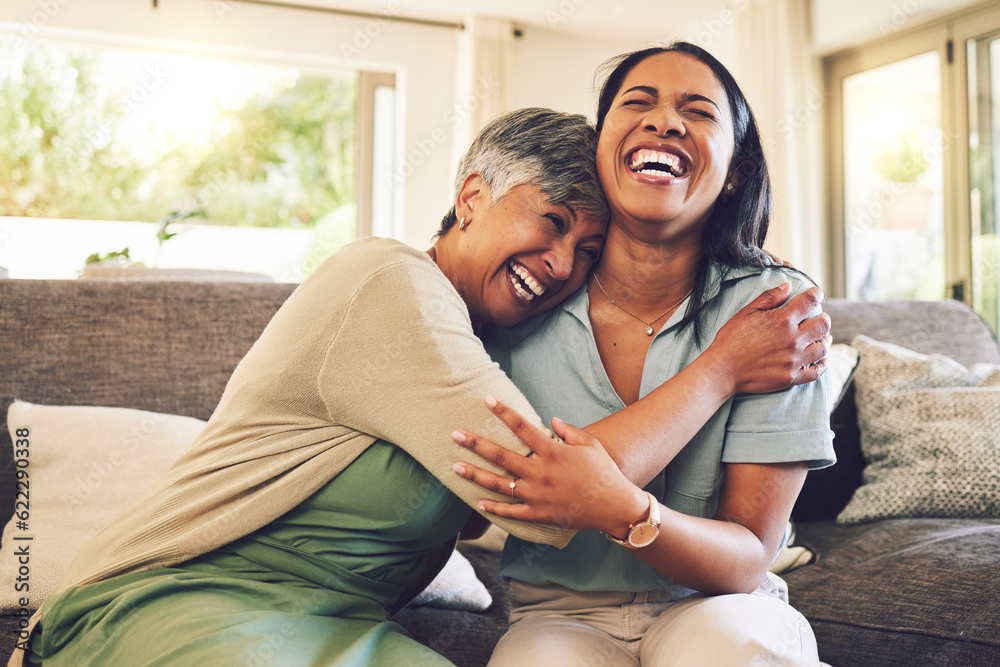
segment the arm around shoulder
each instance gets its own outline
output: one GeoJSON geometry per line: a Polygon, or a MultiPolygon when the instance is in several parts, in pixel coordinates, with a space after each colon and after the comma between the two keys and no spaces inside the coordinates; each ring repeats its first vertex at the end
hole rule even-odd
{"type": "MultiPolygon", "coordinates": [[[[515,451],[526,452],[525,446],[488,410],[484,397],[492,395],[515,406],[535,424],[541,423],[531,406],[492,360],[474,334],[465,305],[453,287],[432,263],[415,258],[386,267],[372,274],[356,292],[331,343],[317,381],[331,420],[385,440],[404,449],[468,504],[474,507],[479,499],[490,493],[453,474],[452,465],[467,453],[451,439],[451,432],[471,425],[485,435],[515,451]]],[[[505,529],[526,539],[564,546],[573,532],[556,527],[491,518],[505,529]]],[[[482,467],[502,471],[491,462],[482,460],[482,467]]],[[[508,497],[492,494],[495,500],[510,501],[508,497]]]]}

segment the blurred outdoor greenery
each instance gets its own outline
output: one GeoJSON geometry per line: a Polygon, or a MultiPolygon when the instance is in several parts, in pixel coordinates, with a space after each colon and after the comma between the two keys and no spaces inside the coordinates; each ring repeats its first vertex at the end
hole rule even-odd
{"type": "MultiPolygon", "coordinates": [[[[317,221],[354,201],[354,119],[356,75],[306,76],[291,68],[237,65],[179,57],[133,54],[80,46],[20,41],[0,44],[0,215],[156,222],[179,210],[200,211],[208,224],[312,228],[317,221]],[[229,70],[247,79],[259,73],[255,84],[212,113],[205,127],[162,130],[148,113],[153,105],[184,111],[184,84],[229,70]]],[[[205,80],[200,90],[212,90],[212,82],[205,80]]],[[[216,87],[221,90],[234,82],[222,80],[216,87]]]]}

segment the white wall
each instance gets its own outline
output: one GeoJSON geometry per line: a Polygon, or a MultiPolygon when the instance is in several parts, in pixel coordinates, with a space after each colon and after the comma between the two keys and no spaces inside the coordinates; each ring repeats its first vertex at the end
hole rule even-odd
{"type": "MultiPolygon", "coordinates": [[[[118,39],[139,48],[157,48],[208,55],[232,55],[242,58],[308,64],[318,68],[344,65],[396,72],[405,116],[402,183],[403,241],[425,248],[450,200],[452,136],[455,115],[462,113],[455,100],[456,29],[347,17],[317,12],[243,4],[232,0],[167,0],[154,10],[148,0],[5,0],[0,3],[0,20],[20,38],[54,37],[104,41],[118,39]]],[[[385,12],[401,12],[401,0],[387,0],[385,12]]]]}
{"type": "Polygon", "coordinates": [[[682,39],[702,45],[731,69],[735,58],[735,29],[728,17],[716,12],[688,25],[673,27],[668,12],[661,16],[651,17],[647,29],[630,38],[601,39],[573,34],[565,30],[558,24],[552,29],[531,26],[523,28],[522,35],[513,42],[513,81],[515,85],[510,94],[511,107],[541,106],[569,112],[582,113],[593,120],[598,91],[595,87],[595,72],[602,63],[619,54],[682,39]]]}
{"type": "Polygon", "coordinates": [[[547,107],[562,111],[583,114],[593,120],[596,106],[597,91],[593,88],[595,71],[602,62],[618,54],[637,48],[635,44],[612,41],[603,41],[535,27],[528,27],[513,43],[513,86],[510,97],[512,108],[535,106],[547,107]]]}

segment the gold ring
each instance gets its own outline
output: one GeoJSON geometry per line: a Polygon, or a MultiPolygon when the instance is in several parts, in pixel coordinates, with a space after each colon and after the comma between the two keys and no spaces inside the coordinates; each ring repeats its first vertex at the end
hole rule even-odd
{"type": "Polygon", "coordinates": [[[514,494],[516,486],[517,480],[514,480],[509,483],[509,486],[511,490],[511,498],[515,498],[514,494]]]}

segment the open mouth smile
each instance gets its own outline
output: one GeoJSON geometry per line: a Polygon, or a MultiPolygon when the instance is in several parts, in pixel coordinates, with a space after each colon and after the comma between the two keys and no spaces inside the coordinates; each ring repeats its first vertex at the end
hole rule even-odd
{"type": "Polygon", "coordinates": [[[507,272],[515,292],[523,299],[529,302],[534,300],[536,297],[540,297],[545,293],[547,288],[540,284],[525,267],[510,260],[507,267],[507,272]]]}
{"type": "Polygon", "coordinates": [[[663,150],[647,148],[636,148],[627,156],[625,161],[628,168],[634,173],[663,178],[682,178],[688,175],[690,171],[690,164],[684,156],[663,150]]]}

